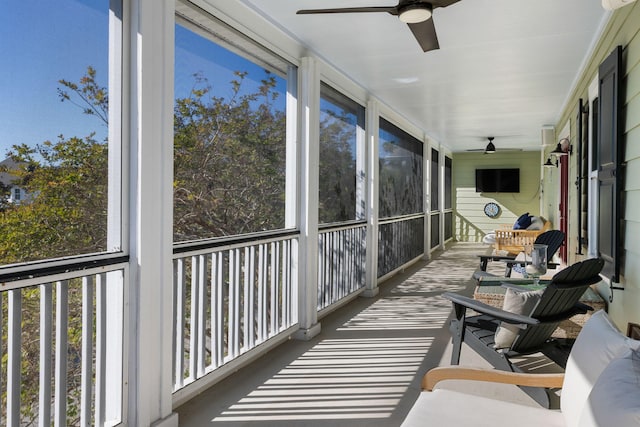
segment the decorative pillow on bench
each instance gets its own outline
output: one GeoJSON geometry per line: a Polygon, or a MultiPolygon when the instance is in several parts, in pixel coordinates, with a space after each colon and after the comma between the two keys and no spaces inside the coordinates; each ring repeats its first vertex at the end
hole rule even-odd
{"type": "Polygon", "coordinates": [[[619,358],[614,360],[603,370],[595,384],[583,409],[579,424],[580,427],[624,426],[640,426],[640,351],[629,350],[628,353],[619,358]]]}
{"type": "MultiPolygon", "coordinates": [[[[605,369],[615,358],[626,355],[631,351],[640,351],[640,341],[634,340],[623,335],[610,320],[605,311],[601,310],[592,315],[581,331],[572,348],[565,370],[565,378],[561,394],[560,405],[567,427],[582,427],[580,420],[582,414],[590,404],[588,400],[594,386],[605,369]]],[[[600,425],[613,426],[629,425],[612,423],[600,425]]],[[[634,392],[634,397],[638,400],[638,393],[634,392]]],[[[606,381],[603,377],[602,381],[606,381]]]]}
{"type": "Polygon", "coordinates": [[[518,217],[513,227],[514,230],[525,229],[527,229],[531,224],[532,218],[529,214],[529,212],[527,212],[518,217]]]}

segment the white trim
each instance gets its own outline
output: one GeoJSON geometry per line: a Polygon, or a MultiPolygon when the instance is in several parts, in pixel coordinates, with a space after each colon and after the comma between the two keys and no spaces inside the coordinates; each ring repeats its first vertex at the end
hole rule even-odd
{"type": "Polygon", "coordinates": [[[378,241],[379,199],[379,112],[378,110],[379,104],[376,99],[372,99],[367,103],[365,124],[366,130],[367,172],[366,176],[367,182],[367,210],[366,214],[367,218],[366,244],[365,293],[368,296],[375,296],[378,292],[378,282],[377,278],[378,262],[378,241]]]}
{"type": "Polygon", "coordinates": [[[599,192],[598,177],[598,170],[591,170],[595,153],[591,152],[594,145],[593,136],[594,122],[592,103],[598,97],[599,89],[599,79],[597,75],[589,85],[588,91],[589,113],[588,126],[589,124],[588,151],[589,149],[588,160],[589,163],[588,168],[588,198],[589,202],[587,218],[588,224],[588,257],[594,257],[598,256],[598,214],[599,210],[598,201],[599,192]]]}
{"type": "Polygon", "coordinates": [[[319,121],[320,83],[317,60],[311,57],[302,58],[299,75],[300,137],[300,144],[301,167],[299,175],[301,180],[300,185],[300,207],[299,280],[299,308],[298,315],[300,328],[302,332],[300,337],[309,338],[305,331],[310,331],[317,323],[318,241],[318,217],[319,169],[319,121]]]}
{"type": "Polygon", "coordinates": [[[172,334],[166,332],[172,330],[172,300],[173,157],[174,13],[175,0],[133,0],[131,11],[131,100],[130,119],[132,124],[130,135],[131,139],[130,220],[131,267],[130,272],[130,307],[131,333],[128,420],[129,425],[151,425],[153,421],[167,418],[172,412],[172,334]]]}

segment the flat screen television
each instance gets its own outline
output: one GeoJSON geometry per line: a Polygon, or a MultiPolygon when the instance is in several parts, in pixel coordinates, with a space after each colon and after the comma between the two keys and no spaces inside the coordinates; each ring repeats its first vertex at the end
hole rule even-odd
{"type": "Polygon", "coordinates": [[[515,168],[509,169],[476,169],[476,192],[516,193],[519,193],[520,189],[519,187],[520,177],[519,169],[515,168]]]}

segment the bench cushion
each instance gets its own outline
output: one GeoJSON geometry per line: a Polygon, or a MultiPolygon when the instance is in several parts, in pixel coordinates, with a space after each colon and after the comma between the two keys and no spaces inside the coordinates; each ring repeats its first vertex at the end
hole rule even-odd
{"type": "Polygon", "coordinates": [[[422,392],[404,421],[401,427],[448,426],[463,427],[467,426],[478,427],[491,427],[512,425],[520,427],[564,427],[565,423],[561,412],[492,399],[445,389],[437,389],[432,392],[422,392]]]}
{"type": "Polygon", "coordinates": [[[626,353],[631,349],[639,349],[640,341],[633,340],[623,335],[610,320],[604,311],[600,310],[591,316],[578,336],[572,348],[565,370],[565,378],[561,394],[561,409],[568,427],[578,427],[580,418],[591,390],[602,372],[612,360],[626,353]]]}

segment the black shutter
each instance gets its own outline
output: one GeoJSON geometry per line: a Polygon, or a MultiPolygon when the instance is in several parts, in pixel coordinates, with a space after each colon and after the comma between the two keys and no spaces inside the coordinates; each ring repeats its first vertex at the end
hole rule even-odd
{"type": "Polygon", "coordinates": [[[619,282],[620,268],[620,229],[621,219],[620,198],[622,173],[620,167],[622,154],[621,145],[621,139],[622,128],[620,124],[621,110],[622,49],[619,45],[599,67],[599,103],[598,148],[597,152],[598,166],[599,201],[598,214],[598,245],[599,253],[606,263],[601,273],[614,282],[619,282]]]}

